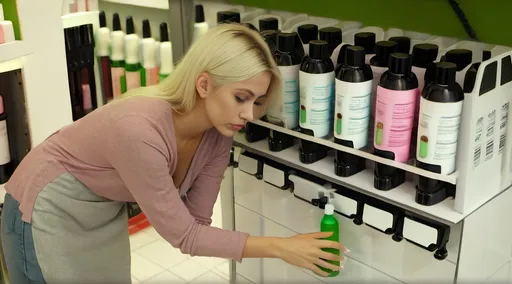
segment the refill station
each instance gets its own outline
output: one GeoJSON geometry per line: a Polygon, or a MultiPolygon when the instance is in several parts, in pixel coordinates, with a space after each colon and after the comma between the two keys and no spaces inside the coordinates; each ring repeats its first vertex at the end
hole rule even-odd
{"type": "MultiPolygon", "coordinates": [[[[339,239],[349,249],[343,269],[336,277],[322,278],[277,259],[246,259],[239,263],[231,262],[226,273],[232,283],[469,283],[512,283],[512,228],[506,220],[512,213],[512,118],[512,48],[500,42],[479,42],[451,35],[383,26],[350,18],[341,20],[308,13],[239,5],[255,1],[124,0],[0,1],[0,25],[4,31],[0,38],[0,184],[4,184],[26,154],[57,130],[77,120],[133,88],[155,85],[171,75],[175,65],[193,42],[211,27],[228,22],[238,22],[260,32],[274,54],[285,85],[282,99],[270,107],[264,117],[250,123],[234,137],[231,159],[221,190],[223,228],[247,232],[254,236],[287,236],[318,231],[326,204],[333,205],[339,224],[339,239]]],[[[150,225],[136,205],[131,203],[132,233],[150,225]]]]}

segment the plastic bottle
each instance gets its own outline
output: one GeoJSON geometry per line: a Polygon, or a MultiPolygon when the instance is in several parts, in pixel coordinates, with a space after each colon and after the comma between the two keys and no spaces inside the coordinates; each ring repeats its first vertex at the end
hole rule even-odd
{"type": "Polygon", "coordinates": [[[227,23],[240,23],[241,21],[240,13],[235,11],[220,11],[218,12],[217,13],[217,22],[218,24],[227,23]]]}
{"type": "Polygon", "coordinates": [[[266,30],[261,32],[261,36],[262,36],[269,47],[272,54],[276,54],[275,53],[277,49],[277,40],[279,32],[275,30],[266,30]]]}
{"type": "Polygon", "coordinates": [[[106,17],[104,10],[99,13],[99,20],[100,28],[97,29],[95,33],[96,39],[96,55],[100,63],[101,83],[102,88],[103,92],[103,99],[105,103],[110,102],[113,98],[112,84],[111,71],[111,65],[109,56],[111,48],[110,47],[110,30],[107,26],[106,17]]]}
{"type": "Polygon", "coordinates": [[[205,20],[204,10],[203,5],[195,5],[195,20],[194,25],[193,38],[192,42],[198,41],[197,40],[197,39],[209,30],[209,26],[207,22],[205,20]]]}
{"type": "MultiPolygon", "coordinates": [[[[424,90],[420,100],[420,113],[419,120],[416,158],[418,167],[433,172],[447,175],[453,173],[456,169],[456,155],[464,97],[464,93],[461,86],[456,81],[456,73],[457,67],[455,64],[447,62],[436,63],[436,80],[424,90]]],[[[455,189],[454,185],[424,177],[420,175],[416,193],[416,202],[423,205],[433,205],[442,201],[447,197],[454,194],[455,189]]]]}
{"type": "MultiPolygon", "coordinates": [[[[365,64],[365,53],[364,48],[357,46],[347,47],[345,63],[336,73],[335,85],[336,97],[334,124],[334,129],[335,143],[357,149],[365,147],[368,142],[368,134],[370,119],[370,106],[372,98],[372,82],[373,76],[371,68],[368,64],[365,64]]],[[[339,176],[346,177],[350,176],[361,171],[365,168],[365,159],[342,151],[336,151],[335,158],[335,174],[339,176]]]]}
{"type": "MultiPolygon", "coordinates": [[[[299,125],[299,75],[300,65],[302,58],[300,54],[296,52],[295,47],[296,45],[297,35],[294,31],[293,33],[280,33],[278,36],[278,49],[275,55],[276,62],[278,66],[283,82],[283,95],[280,97],[280,101],[273,102],[273,105],[269,106],[267,113],[267,120],[271,123],[283,126],[288,129],[296,129],[299,125]]],[[[293,145],[294,137],[276,131],[270,130],[268,141],[270,151],[280,151],[293,145]]]]}
{"type": "Polygon", "coordinates": [[[375,53],[376,35],[374,32],[359,32],[354,35],[354,45],[363,47],[365,50],[366,54],[366,58],[365,62],[366,64],[370,64],[371,59],[375,53]]]}
{"type": "Polygon", "coordinates": [[[329,53],[333,64],[337,62],[337,55],[336,57],[334,51],[342,42],[342,30],[338,27],[327,27],[319,30],[319,39],[328,42],[329,49],[329,53]]]}
{"type": "Polygon", "coordinates": [[[260,32],[262,32],[268,30],[276,30],[276,32],[279,28],[279,22],[277,18],[273,17],[266,17],[268,18],[263,18],[259,19],[259,28],[260,32]]]}
{"type": "MultiPolygon", "coordinates": [[[[300,98],[300,118],[299,122],[302,132],[308,135],[319,137],[325,137],[330,136],[332,130],[333,114],[332,108],[334,99],[334,66],[329,56],[329,47],[327,42],[318,40],[312,40],[309,45],[309,55],[305,57],[302,61],[299,74],[300,98]],[[314,117],[311,113],[315,113],[314,117]]],[[[328,147],[305,140],[300,140],[300,161],[307,164],[313,163],[323,158],[327,155],[328,147]]]]}
{"type": "Polygon", "coordinates": [[[159,81],[163,80],[171,74],[174,68],[173,55],[172,44],[169,39],[167,23],[164,22],[160,24],[160,38],[161,42],[159,47],[160,61],[159,77],[159,81]]]}
{"type": "MultiPolygon", "coordinates": [[[[338,221],[334,215],[334,206],[331,204],[325,204],[324,215],[321,221],[320,226],[320,232],[332,232],[333,234],[329,237],[324,239],[330,241],[339,242],[339,225],[338,221]]],[[[320,268],[325,272],[329,273],[329,277],[334,277],[339,275],[339,270],[335,271],[321,267],[320,268]]],[[[339,249],[325,248],[323,251],[333,254],[340,255],[339,249]]],[[[340,267],[340,262],[338,261],[327,260],[327,262],[340,267]]]]}
{"type": "Polygon", "coordinates": [[[303,49],[306,55],[310,54],[309,53],[309,45],[310,41],[319,39],[318,38],[318,26],[314,24],[306,24],[302,25],[297,28],[297,32],[301,40],[303,45],[303,49]]]}
{"type": "MultiPolygon", "coordinates": [[[[390,57],[389,70],[382,75],[377,90],[377,99],[376,106],[374,140],[375,155],[400,162],[404,163],[408,162],[410,153],[410,146],[416,102],[419,96],[418,81],[415,74],[411,71],[412,65],[412,59],[410,55],[401,53],[393,53],[390,57]]],[[[376,163],[374,175],[374,188],[381,190],[389,190],[396,187],[405,181],[405,171],[384,164],[376,163]]]]}
{"type": "Polygon", "coordinates": [[[124,64],[125,66],[124,41],[125,34],[121,27],[120,18],[118,14],[114,12],[113,18],[113,22],[111,35],[111,52],[110,56],[111,62],[111,66],[112,90],[114,99],[120,96],[126,90],[126,86],[124,64]]]}
{"type": "Polygon", "coordinates": [[[158,68],[156,62],[156,42],[151,33],[151,29],[149,20],[145,19],[143,22],[143,37],[141,45],[142,45],[142,57],[141,80],[141,86],[148,86],[157,84],[159,81],[159,73],[158,68]]]}
{"type": "Polygon", "coordinates": [[[143,72],[141,72],[142,67],[139,59],[140,53],[140,38],[135,32],[133,20],[132,16],[126,16],[126,26],[125,47],[125,79],[126,85],[125,91],[140,87],[142,79],[141,78],[143,72]]]}
{"type": "Polygon", "coordinates": [[[388,40],[396,43],[397,45],[397,52],[408,54],[410,53],[411,44],[411,40],[409,37],[405,36],[392,36],[394,37],[390,37],[388,40]]]}
{"type": "MultiPolygon", "coordinates": [[[[457,70],[456,79],[457,83],[462,86],[464,83],[464,79],[468,68],[467,67],[471,65],[473,58],[473,52],[468,49],[452,49],[445,53],[444,61],[453,63],[457,65],[457,70]]],[[[435,74],[435,68],[432,68],[433,72],[431,73],[435,74]]],[[[431,77],[434,78],[436,77],[431,77]]]]}

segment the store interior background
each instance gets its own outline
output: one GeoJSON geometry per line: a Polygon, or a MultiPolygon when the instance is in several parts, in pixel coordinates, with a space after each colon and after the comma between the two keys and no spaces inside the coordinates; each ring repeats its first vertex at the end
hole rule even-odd
{"type": "MultiPolygon", "coordinates": [[[[280,10],[363,22],[365,26],[375,25],[385,28],[396,27],[437,35],[462,38],[468,37],[453,11],[441,0],[432,0],[410,1],[406,0],[372,1],[371,7],[361,8],[357,1],[343,1],[339,0],[323,1],[326,5],[322,6],[319,1],[307,1],[298,8],[294,0],[233,0],[240,9],[245,9],[242,4],[251,5],[271,10],[280,10]]],[[[229,261],[213,258],[185,256],[165,242],[151,227],[131,236],[132,254],[132,283],[229,283],[230,265],[229,261]]],[[[498,5],[482,5],[480,0],[465,0],[460,1],[478,36],[483,42],[501,45],[512,46],[512,37],[508,36],[507,27],[510,27],[510,11],[512,11],[512,2],[498,5]]],[[[169,22],[169,0],[99,0],[99,11],[105,11],[107,18],[107,26],[111,26],[113,13],[118,13],[121,18],[121,24],[124,30],[126,16],[133,16],[136,34],[142,35],[142,20],[149,19],[154,37],[158,40],[158,27],[161,22],[169,22]]],[[[276,261],[244,260],[244,266],[239,267],[238,283],[260,283],[263,270],[287,270],[280,275],[282,281],[320,281],[305,271],[284,268],[276,261]]],[[[275,224],[265,224],[250,210],[238,206],[236,215],[245,220],[244,224],[237,224],[237,229],[259,234],[263,231],[267,234],[293,235],[295,231],[279,227],[275,224]]],[[[207,22],[212,26],[216,26],[216,11],[234,8],[231,4],[205,0],[193,2],[204,6],[207,22]]],[[[226,216],[222,216],[221,197],[214,207],[213,226],[223,227],[226,216]]],[[[490,267],[497,272],[486,280],[508,279],[509,263],[502,267],[490,267]]],[[[348,274],[358,275],[363,268],[357,261],[351,259],[346,266],[348,274]]],[[[62,125],[68,124],[61,119],[69,114],[64,114],[41,121],[40,124],[62,125]]],[[[404,271],[411,267],[417,268],[422,262],[398,263],[404,271]]],[[[493,255],[474,255],[487,262],[493,262],[493,255]]],[[[250,186],[269,188],[262,181],[255,181],[250,186]]],[[[232,191],[232,184],[223,182],[222,191],[232,191]]],[[[371,275],[365,279],[360,282],[386,279],[371,275]]],[[[254,196],[246,192],[248,204],[254,196]]],[[[440,263],[437,271],[441,273],[445,269],[440,263]]],[[[46,129],[40,130],[41,137],[50,130],[46,129]]],[[[427,280],[430,275],[426,271],[422,276],[427,280]]],[[[311,220],[317,220],[319,215],[315,213],[311,220]]],[[[246,178],[240,176],[236,178],[247,182],[246,178]]],[[[416,252],[408,251],[408,257],[416,252]]],[[[170,24],[170,33],[175,32],[170,24]]],[[[448,259],[454,263],[458,260],[448,259]]],[[[451,266],[447,269],[451,274],[451,266]]],[[[390,254],[396,253],[389,249],[390,254]]],[[[450,258],[457,257],[454,253],[450,258]]],[[[67,93],[61,90],[57,93],[67,93]]]]}

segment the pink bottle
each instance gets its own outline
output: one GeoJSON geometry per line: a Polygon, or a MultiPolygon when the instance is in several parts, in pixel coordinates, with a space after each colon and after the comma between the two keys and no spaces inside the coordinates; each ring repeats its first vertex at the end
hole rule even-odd
{"type": "MultiPolygon", "coordinates": [[[[410,145],[415,113],[416,103],[419,96],[418,80],[416,76],[412,71],[412,59],[410,55],[402,53],[394,53],[390,55],[389,66],[389,70],[383,73],[377,87],[374,138],[375,155],[400,162],[407,163],[409,159],[410,145]]],[[[405,171],[384,164],[376,163],[375,167],[374,188],[381,190],[389,190],[396,187],[405,181],[405,171]]]]}

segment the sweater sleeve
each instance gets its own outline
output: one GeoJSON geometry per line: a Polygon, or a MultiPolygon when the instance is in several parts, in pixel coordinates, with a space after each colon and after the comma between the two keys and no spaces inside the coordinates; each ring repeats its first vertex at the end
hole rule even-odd
{"type": "Polygon", "coordinates": [[[230,154],[230,150],[232,143],[232,139],[223,138],[217,150],[214,154],[212,159],[208,162],[194,181],[191,188],[187,194],[187,198],[185,204],[197,221],[206,225],[210,225],[212,221],[213,208],[218,196],[225,171],[229,162],[230,154]]]}
{"type": "Polygon", "coordinates": [[[138,204],[158,233],[173,246],[180,249],[183,253],[192,255],[221,257],[241,261],[244,247],[248,234],[220,229],[199,224],[189,212],[182,200],[172,178],[169,167],[176,155],[166,146],[164,134],[154,123],[140,116],[133,115],[125,117],[113,123],[108,134],[107,144],[104,150],[107,159],[118,173],[138,204]]]}

